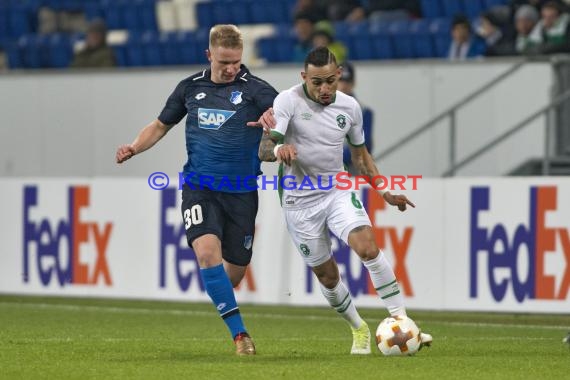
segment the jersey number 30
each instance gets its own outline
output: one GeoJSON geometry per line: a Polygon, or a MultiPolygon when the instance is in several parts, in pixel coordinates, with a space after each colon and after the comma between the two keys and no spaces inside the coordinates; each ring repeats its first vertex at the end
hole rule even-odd
{"type": "Polygon", "coordinates": [[[198,205],[198,204],[193,206],[189,209],[184,210],[183,216],[184,216],[185,225],[185,229],[187,230],[193,225],[197,225],[202,223],[203,221],[203,216],[202,209],[201,205],[198,205]]]}

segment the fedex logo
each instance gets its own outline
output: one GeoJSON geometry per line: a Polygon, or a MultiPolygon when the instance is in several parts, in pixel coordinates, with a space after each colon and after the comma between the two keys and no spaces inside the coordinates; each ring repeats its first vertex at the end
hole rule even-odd
{"type": "MultiPolygon", "coordinates": [[[[406,227],[400,232],[396,227],[377,227],[376,218],[376,213],[386,209],[386,203],[377,191],[364,188],[362,194],[363,203],[371,220],[372,228],[378,247],[384,250],[387,255],[393,254],[392,265],[401,290],[405,296],[410,297],[414,295],[406,264],[406,258],[414,230],[412,226],[406,227]]],[[[368,272],[356,254],[352,253],[349,246],[331,234],[331,238],[333,245],[333,254],[338,264],[341,275],[352,295],[365,294],[376,295],[376,291],[370,279],[368,272]]],[[[313,288],[313,278],[311,269],[307,266],[307,285],[306,290],[309,294],[313,288]]]]}
{"type": "Polygon", "coordinates": [[[527,224],[522,223],[518,225],[512,236],[509,236],[503,223],[487,227],[481,225],[480,214],[490,210],[490,187],[475,187],[471,189],[470,242],[470,298],[476,298],[478,294],[478,267],[477,260],[479,255],[487,255],[487,276],[493,299],[501,302],[510,286],[517,301],[522,302],[526,299],[563,300],[567,298],[570,287],[570,245],[569,230],[565,228],[548,228],[545,223],[547,212],[557,211],[557,188],[553,186],[530,187],[529,205],[529,218],[527,224]],[[558,247],[563,252],[565,267],[562,278],[557,288],[554,275],[545,274],[545,264],[548,254],[554,253],[558,247]],[[524,274],[520,272],[521,255],[528,255],[528,268],[524,274]],[[500,279],[497,278],[496,270],[506,271],[509,275],[500,279]]]}
{"type": "MultiPolygon", "coordinates": [[[[168,280],[173,281],[176,288],[183,291],[187,291],[191,287],[192,283],[196,283],[200,292],[204,292],[205,289],[200,276],[200,270],[198,260],[194,251],[188,246],[183,222],[180,210],[176,203],[176,199],[179,198],[179,192],[174,188],[167,188],[160,192],[161,199],[160,206],[160,238],[159,261],[159,285],[162,289],[168,287],[168,280]]],[[[256,291],[256,286],[249,267],[240,285],[244,285],[252,291],[256,291]]]]}
{"type": "Polygon", "coordinates": [[[99,224],[95,222],[82,220],[80,216],[81,210],[89,206],[90,189],[86,186],[73,186],[68,188],[68,212],[66,220],[60,220],[54,227],[47,218],[33,221],[32,216],[38,205],[38,186],[25,186],[23,196],[23,268],[24,282],[30,282],[30,268],[33,258],[32,252],[35,252],[35,262],[41,283],[46,287],[54,277],[61,287],[70,284],[96,285],[101,279],[106,286],[112,286],[112,281],[106,256],[107,249],[113,225],[112,223],[99,224]],[[83,255],[82,245],[94,245],[96,257],[93,263],[89,262],[87,255],[83,255]]]}
{"type": "Polygon", "coordinates": [[[230,111],[224,110],[214,109],[198,108],[198,117],[199,127],[203,129],[210,129],[217,130],[228,120],[235,114],[235,111],[230,111]]]}

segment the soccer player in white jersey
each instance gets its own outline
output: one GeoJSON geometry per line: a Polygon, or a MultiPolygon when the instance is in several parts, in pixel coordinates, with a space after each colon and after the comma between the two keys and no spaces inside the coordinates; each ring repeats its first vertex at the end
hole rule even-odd
{"type": "MultiPolygon", "coordinates": [[[[343,142],[346,137],[350,145],[353,162],[360,173],[370,178],[380,178],[378,170],[365,145],[362,124],[362,110],[354,98],[336,90],[341,71],[334,56],[327,47],[313,49],[307,56],[302,74],[303,82],[279,94],[273,104],[274,120],[268,123],[266,118],[262,124],[275,124],[275,128],[261,142],[259,154],[263,161],[280,161],[284,163],[284,175],[295,177],[296,187],[287,185],[283,192],[281,201],[288,229],[296,248],[318,278],[321,290],[328,302],[350,325],[353,335],[352,354],[370,354],[370,331],[366,323],[360,316],[351,298],[349,291],[340,277],[336,261],[332,255],[329,229],[356,252],[369,272],[373,284],[392,316],[405,315],[406,311],[403,298],[392,267],[376,244],[370,220],[356,192],[336,189],[336,174],[343,171],[343,142]],[[301,183],[309,178],[315,189],[299,189],[301,183]]],[[[405,195],[394,195],[387,191],[381,191],[384,200],[404,212],[408,206],[416,207],[405,195]]],[[[422,333],[422,345],[429,345],[433,339],[430,335],[422,333]]],[[[381,181],[371,184],[381,188],[381,181]]]]}

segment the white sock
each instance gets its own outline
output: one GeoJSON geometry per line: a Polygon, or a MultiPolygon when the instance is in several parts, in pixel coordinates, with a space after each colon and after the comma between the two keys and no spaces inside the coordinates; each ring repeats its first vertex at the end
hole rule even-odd
{"type": "Polygon", "coordinates": [[[378,256],[374,259],[367,261],[363,261],[363,263],[368,270],[373,284],[379,296],[384,302],[386,307],[392,316],[401,315],[406,315],[406,312],[403,295],[400,291],[399,286],[392,267],[385,257],[384,253],[380,249],[378,256]]]}
{"type": "Polygon", "coordinates": [[[320,284],[321,291],[331,306],[354,328],[358,328],[361,326],[362,320],[351,298],[349,291],[340,279],[338,283],[333,289],[329,289],[320,284]]]}

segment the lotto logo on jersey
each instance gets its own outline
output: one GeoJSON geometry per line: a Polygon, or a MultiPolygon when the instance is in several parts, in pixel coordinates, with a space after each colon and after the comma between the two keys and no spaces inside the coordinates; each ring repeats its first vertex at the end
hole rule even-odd
{"type": "MultiPolygon", "coordinates": [[[[491,196],[489,187],[475,187],[471,188],[470,265],[470,298],[477,298],[479,289],[478,278],[486,276],[478,276],[479,271],[486,273],[491,294],[496,301],[502,301],[508,292],[512,291],[516,300],[520,303],[527,299],[554,300],[566,300],[570,287],[570,241],[568,228],[554,227],[546,221],[557,211],[557,186],[542,186],[538,187],[530,187],[528,203],[520,206],[528,209],[528,221],[518,224],[510,234],[503,222],[490,227],[484,225],[492,209],[491,196]],[[485,256],[487,264],[486,268],[477,266],[481,256],[485,256]],[[548,265],[558,258],[564,261],[564,265],[548,265]],[[556,268],[558,273],[554,275],[556,268]]],[[[502,201],[493,196],[493,203],[502,201]]]]}
{"type": "Polygon", "coordinates": [[[230,111],[224,110],[214,109],[198,108],[198,119],[199,127],[203,129],[210,129],[217,130],[228,120],[235,114],[235,111],[230,111]]]}
{"type": "Polygon", "coordinates": [[[30,273],[35,265],[41,283],[45,286],[49,285],[53,278],[62,286],[71,284],[96,285],[101,281],[108,286],[112,285],[112,281],[106,254],[108,244],[110,240],[113,224],[109,222],[100,224],[94,221],[83,220],[80,216],[82,211],[88,208],[90,201],[90,188],[86,186],[73,186],[68,188],[67,205],[67,218],[58,221],[54,226],[47,218],[39,217],[41,210],[38,200],[39,190],[37,186],[25,186],[23,196],[23,270],[24,282],[31,282],[30,273]]]}

